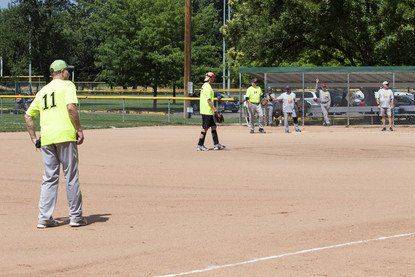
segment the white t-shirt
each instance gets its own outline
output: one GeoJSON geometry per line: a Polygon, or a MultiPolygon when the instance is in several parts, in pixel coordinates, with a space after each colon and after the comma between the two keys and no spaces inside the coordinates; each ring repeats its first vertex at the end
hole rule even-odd
{"type": "Polygon", "coordinates": [[[320,102],[323,104],[331,101],[331,99],[330,92],[327,90],[323,90],[321,89],[319,90],[320,102]]]}
{"type": "Polygon", "coordinates": [[[385,108],[389,108],[392,106],[392,102],[394,99],[394,95],[392,90],[390,89],[384,89],[382,88],[378,90],[380,91],[375,92],[375,97],[379,103],[380,107],[385,108]]]}
{"type": "Polygon", "coordinates": [[[296,96],[295,93],[291,92],[292,93],[288,94],[285,92],[284,92],[276,99],[284,101],[283,102],[283,112],[292,113],[294,110],[296,100],[296,96]]]}

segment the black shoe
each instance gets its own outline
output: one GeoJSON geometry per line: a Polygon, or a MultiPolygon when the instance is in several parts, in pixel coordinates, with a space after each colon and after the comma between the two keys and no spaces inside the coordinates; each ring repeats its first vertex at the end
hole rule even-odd
{"type": "Polygon", "coordinates": [[[390,131],[394,131],[394,130],[391,126],[389,129],[390,131]]]}
{"type": "Polygon", "coordinates": [[[386,127],[384,127],[380,130],[382,131],[386,131],[386,127]]]}
{"type": "Polygon", "coordinates": [[[262,128],[260,128],[259,131],[261,133],[266,133],[264,129],[262,128]]]}
{"type": "Polygon", "coordinates": [[[250,130],[250,133],[253,134],[254,132],[254,130],[250,130]]]}

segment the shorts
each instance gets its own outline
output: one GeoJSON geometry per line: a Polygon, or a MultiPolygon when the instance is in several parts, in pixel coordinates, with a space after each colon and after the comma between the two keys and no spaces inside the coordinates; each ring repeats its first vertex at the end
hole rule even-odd
{"type": "Polygon", "coordinates": [[[207,129],[211,127],[215,127],[216,125],[214,118],[214,116],[212,115],[206,115],[202,114],[202,127],[203,129],[207,129]]]}
{"type": "Polygon", "coordinates": [[[380,107],[380,116],[386,116],[386,115],[390,117],[392,115],[391,108],[386,108],[380,107]]]}
{"type": "Polygon", "coordinates": [[[293,118],[296,117],[297,117],[297,113],[295,109],[291,109],[293,110],[283,111],[284,115],[287,114],[287,115],[290,114],[293,118]]]}

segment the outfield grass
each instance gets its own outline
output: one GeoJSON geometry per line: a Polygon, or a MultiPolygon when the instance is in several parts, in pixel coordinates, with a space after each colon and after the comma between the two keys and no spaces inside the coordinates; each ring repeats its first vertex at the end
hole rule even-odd
{"type": "MultiPolygon", "coordinates": [[[[126,114],[123,116],[122,114],[106,113],[91,113],[81,112],[81,122],[84,129],[95,129],[116,128],[120,128],[144,126],[175,125],[199,125],[201,121],[200,117],[193,117],[189,119],[184,119],[181,114],[172,114],[169,119],[168,115],[156,114],[126,114]]],[[[0,116],[0,132],[14,132],[26,130],[23,114],[16,115],[12,114],[4,114],[0,116]]],[[[233,124],[239,122],[237,117],[226,118],[226,124],[233,124]]],[[[39,126],[38,121],[36,126],[39,126]]]]}

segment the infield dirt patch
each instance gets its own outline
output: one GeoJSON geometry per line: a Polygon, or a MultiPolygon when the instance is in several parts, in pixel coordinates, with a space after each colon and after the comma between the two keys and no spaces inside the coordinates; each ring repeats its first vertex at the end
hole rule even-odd
{"type": "MultiPolygon", "coordinates": [[[[67,225],[43,230],[36,229],[39,188],[43,169],[39,152],[34,149],[26,133],[0,133],[0,234],[0,275],[68,275],[73,274],[150,276],[184,272],[318,247],[405,233],[415,232],[415,128],[398,128],[396,132],[381,133],[378,128],[305,127],[301,134],[283,134],[281,128],[267,128],[267,134],[250,134],[245,126],[219,127],[220,142],[228,146],[226,151],[195,152],[195,147],[200,129],[196,127],[151,127],[86,131],[86,142],[80,148],[80,178],[84,201],[84,212],[91,224],[85,227],[74,229],[67,225]]],[[[198,275],[205,276],[412,276],[415,272],[415,235],[281,258],[209,271],[198,275]]],[[[62,178],[55,217],[65,219],[68,213],[63,179],[62,178]]],[[[206,142],[211,145],[211,138],[209,133],[206,142]]]]}

